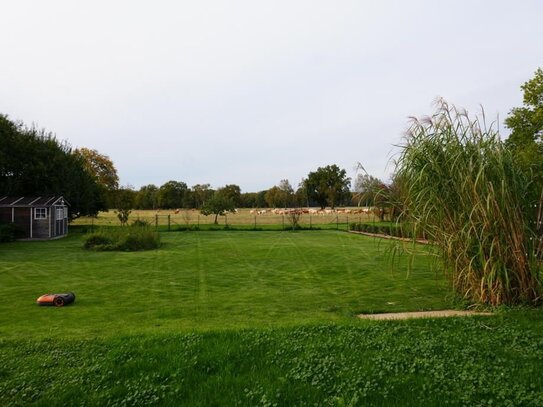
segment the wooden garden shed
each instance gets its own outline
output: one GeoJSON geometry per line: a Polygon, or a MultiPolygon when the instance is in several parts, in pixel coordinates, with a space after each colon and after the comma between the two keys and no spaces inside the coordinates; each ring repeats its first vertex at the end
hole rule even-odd
{"type": "Polygon", "coordinates": [[[39,240],[60,238],[66,236],[68,232],[68,203],[62,196],[48,197],[9,197],[5,196],[0,198],[0,223],[4,224],[13,223],[19,227],[21,231],[21,235],[23,239],[34,239],[39,240]]]}

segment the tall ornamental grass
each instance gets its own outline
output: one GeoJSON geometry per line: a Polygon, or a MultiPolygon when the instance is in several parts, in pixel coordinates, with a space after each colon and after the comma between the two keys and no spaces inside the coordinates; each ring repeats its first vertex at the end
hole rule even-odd
{"type": "Polygon", "coordinates": [[[531,184],[515,165],[512,156],[501,141],[498,132],[485,124],[484,118],[471,118],[465,113],[439,99],[434,116],[421,119],[413,118],[397,164],[396,174],[403,184],[402,202],[404,207],[403,216],[413,224],[418,233],[422,232],[435,242],[442,256],[445,268],[457,293],[470,301],[492,305],[530,303],[538,303],[541,295],[541,268],[536,257],[536,243],[534,202],[529,201],[531,184]]]}

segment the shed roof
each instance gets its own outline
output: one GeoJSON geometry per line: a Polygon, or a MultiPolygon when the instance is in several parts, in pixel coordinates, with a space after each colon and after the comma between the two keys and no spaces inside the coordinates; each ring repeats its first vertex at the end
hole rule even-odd
{"type": "Polygon", "coordinates": [[[0,207],[33,207],[37,206],[44,207],[49,207],[55,205],[59,205],[70,204],[61,196],[32,197],[10,197],[6,196],[2,197],[0,195],[0,207]]]}

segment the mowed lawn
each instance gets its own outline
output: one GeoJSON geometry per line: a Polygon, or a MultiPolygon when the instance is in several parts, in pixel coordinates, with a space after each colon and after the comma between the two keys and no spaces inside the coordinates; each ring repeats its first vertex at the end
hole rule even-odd
{"type": "Polygon", "coordinates": [[[163,246],[158,250],[137,253],[119,252],[90,252],[82,249],[81,235],[74,233],[69,238],[46,242],[20,242],[0,245],[0,331],[2,338],[92,337],[125,334],[172,332],[293,325],[353,319],[356,313],[368,312],[443,309],[450,299],[448,287],[442,275],[432,270],[430,257],[422,249],[409,268],[412,258],[406,255],[393,265],[389,242],[343,232],[329,231],[301,232],[175,232],[162,234],[163,246]],[[43,293],[73,291],[77,297],[75,305],[61,309],[36,306],[35,299],[43,293]]]}
{"type": "Polygon", "coordinates": [[[543,406],[543,318],[541,310],[520,309],[498,312],[496,316],[402,321],[360,321],[354,316],[361,311],[440,309],[451,304],[450,290],[440,273],[432,271],[432,260],[422,245],[408,272],[409,255],[392,267],[389,242],[336,231],[277,232],[164,232],[162,249],[139,253],[100,253],[83,251],[80,233],[52,242],[21,242],[0,245],[0,369],[0,406],[13,406],[321,406],[543,406]],[[41,293],[72,290],[78,295],[75,305],[62,308],[39,307],[33,302],[41,293]]]}

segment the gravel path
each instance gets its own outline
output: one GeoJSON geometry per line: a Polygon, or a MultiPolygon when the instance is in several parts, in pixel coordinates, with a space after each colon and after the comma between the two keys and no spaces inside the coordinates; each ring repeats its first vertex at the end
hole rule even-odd
{"type": "Polygon", "coordinates": [[[487,316],[492,315],[492,313],[486,312],[466,311],[452,310],[443,310],[439,311],[433,311],[411,312],[388,313],[376,314],[361,314],[357,316],[362,319],[379,320],[399,320],[415,318],[431,318],[452,317],[463,316],[482,315],[487,316]]]}

